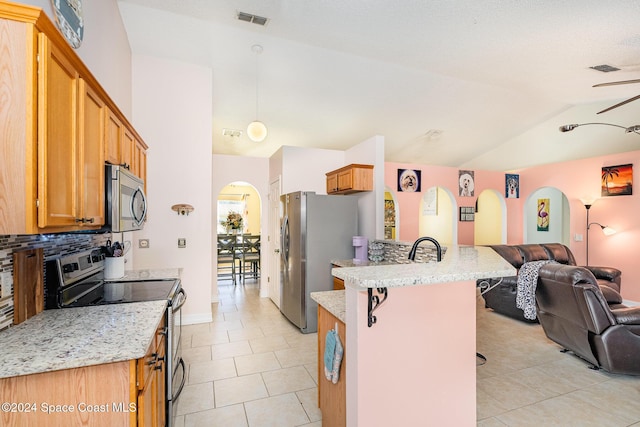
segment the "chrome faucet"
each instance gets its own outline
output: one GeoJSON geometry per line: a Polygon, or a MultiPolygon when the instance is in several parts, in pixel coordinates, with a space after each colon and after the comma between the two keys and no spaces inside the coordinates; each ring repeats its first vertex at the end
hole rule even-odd
{"type": "Polygon", "coordinates": [[[420,243],[426,240],[430,241],[436,246],[437,256],[437,261],[440,262],[442,258],[442,250],[441,246],[435,238],[429,237],[419,237],[414,243],[408,255],[408,259],[414,261],[415,259],[417,249],[420,243]]]}

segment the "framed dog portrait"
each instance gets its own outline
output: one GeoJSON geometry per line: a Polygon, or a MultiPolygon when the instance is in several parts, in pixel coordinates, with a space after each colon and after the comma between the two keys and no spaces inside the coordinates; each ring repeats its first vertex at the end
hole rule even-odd
{"type": "Polygon", "coordinates": [[[420,192],[421,180],[421,171],[412,169],[398,169],[398,185],[397,190],[401,192],[420,192]]]}
{"type": "Polygon", "coordinates": [[[515,174],[505,174],[505,198],[519,198],[519,175],[515,174]]]}
{"type": "Polygon", "coordinates": [[[459,170],[459,197],[474,197],[474,171],[464,170],[459,170]]]}

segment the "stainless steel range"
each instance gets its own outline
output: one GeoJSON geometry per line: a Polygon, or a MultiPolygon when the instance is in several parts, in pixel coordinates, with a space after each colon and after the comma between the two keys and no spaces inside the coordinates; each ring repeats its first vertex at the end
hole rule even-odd
{"type": "Polygon", "coordinates": [[[182,314],[181,309],[187,297],[179,279],[105,280],[103,273],[105,256],[99,248],[59,257],[45,262],[45,309],[54,309],[85,306],[161,300],[167,300],[166,323],[168,327],[166,343],[167,362],[166,367],[166,404],[167,426],[173,425],[174,405],[185,384],[185,365],[181,355],[181,335],[182,314]]]}

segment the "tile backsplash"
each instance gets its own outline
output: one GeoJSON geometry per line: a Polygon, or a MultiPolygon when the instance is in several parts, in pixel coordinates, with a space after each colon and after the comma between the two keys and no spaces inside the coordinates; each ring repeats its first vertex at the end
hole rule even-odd
{"type": "MultiPolygon", "coordinates": [[[[13,252],[23,250],[37,248],[43,248],[45,261],[58,256],[93,248],[104,245],[107,239],[111,238],[111,233],[97,234],[84,234],[63,233],[59,234],[21,235],[0,235],[0,276],[4,275],[8,272],[13,278],[13,252]]],[[[13,287],[8,295],[2,294],[0,289],[0,330],[7,328],[13,324],[13,287]]]]}

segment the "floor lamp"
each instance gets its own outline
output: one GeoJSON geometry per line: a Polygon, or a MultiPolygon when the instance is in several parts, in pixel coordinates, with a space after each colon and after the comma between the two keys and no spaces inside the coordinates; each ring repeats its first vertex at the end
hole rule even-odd
{"type": "Polygon", "coordinates": [[[589,223],[589,212],[593,202],[585,202],[584,205],[586,209],[586,221],[587,225],[586,230],[586,266],[589,266],[589,232],[591,225],[598,225],[602,230],[604,235],[608,236],[616,233],[617,231],[607,226],[605,226],[597,222],[589,223]]]}

